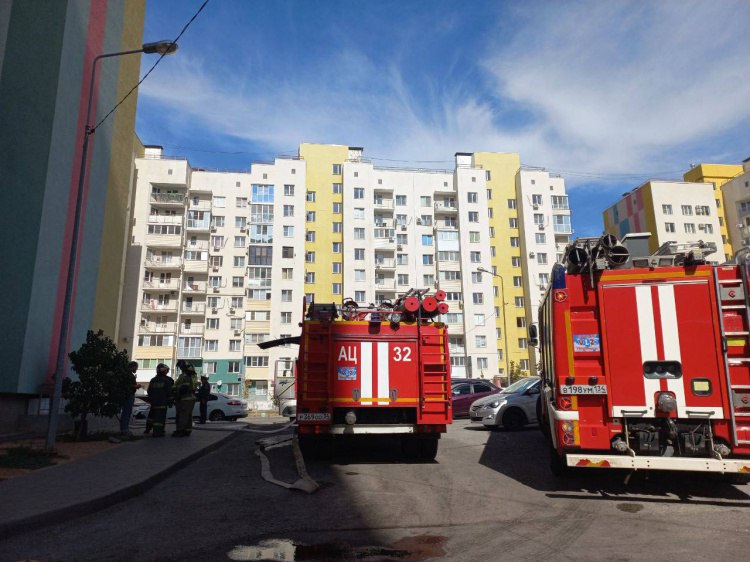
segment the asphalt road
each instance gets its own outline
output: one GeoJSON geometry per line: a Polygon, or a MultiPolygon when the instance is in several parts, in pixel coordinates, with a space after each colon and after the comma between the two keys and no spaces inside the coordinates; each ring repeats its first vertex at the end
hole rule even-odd
{"type": "MultiPolygon", "coordinates": [[[[260,461],[254,453],[255,435],[246,434],[181,470],[145,494],[92,515],[19,536],[0,544],[0,559],[5,560],[427,560],[633,560],[650,559],[693,560],[747,560],[747,538],[750,525],[750,485],[733,486],[712,475],[637,472],[625,483],[625,473],[614,471],[584,471],[560,481],[549,473],[546,443],[536,428],[515,432],[491,432],[458,420],[442,440],[436,463],[410,463],[394,456],[395,444],[387,440],[338,451],[332,460],[307,461],[309,473],[322,487],[311,495],[273,485],[260,478],[260,461]]],[[[297,479],[289,446],[269,452],[274,477],[291,482],[297,479]]]]}

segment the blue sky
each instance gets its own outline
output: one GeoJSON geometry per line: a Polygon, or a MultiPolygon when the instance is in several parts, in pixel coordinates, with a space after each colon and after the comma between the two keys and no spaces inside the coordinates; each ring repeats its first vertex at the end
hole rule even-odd
{"type": "MultiPolygon", "coordinates": [[[[692,162],[739,163],[750,155],[750,1],[599,2],[291,1],[211,0],[180,41],[180,52],[163,60],[139,91],[137,131],[144,143],[163,145],[168,154],[186,156],[194,166],[246,170],[252,161],[271,160],[275,154],[294,154],[302,141],[362,146],[376,165],[452,168],[453,153],[480,151],[519,152],[523,164],[561,173],[568,186],[576,235],[596,235],[602,230],[602,211],[622,194],[650,178],[679,179],[692,162]]],[[[144,41],[175,37],[203,0],[148,0],[144,41]]],[[[144,56],[143,72],[153,63],[144,56]]]]}

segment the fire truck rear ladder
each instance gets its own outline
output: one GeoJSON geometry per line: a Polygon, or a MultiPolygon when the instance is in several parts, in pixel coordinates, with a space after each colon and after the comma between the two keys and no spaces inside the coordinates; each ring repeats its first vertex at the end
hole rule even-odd
{"type": "Polygon", "coordinates": [[[740,279],[718,279],[718,268],[713,268],[716,287],[720,309],[719,318],[720,330],[722,341],[722,348],[729,399],[729,405],[734,445],[750,444],[750,439],[740,439],[737,430],[737,417],[750,417],[750,413],[736,411],[734,391],[749,391],[750,386],[733,384],[730,368],[734,365],[740,365],[744,363],[750,363],[750,357],[728,357],[728,337],[750,339],[750,332],[746,331],[734,332],[726,332],[724,324],[724,311],[735,309],[741,311],[745,328],[750,328],[750,295],[748,295],[748,274],[745,265],[739,265],[740,279]],[[743,304],[737,304],[737,298],[722,299],[722,285],[737,285],[742,292],[743,304]]]}

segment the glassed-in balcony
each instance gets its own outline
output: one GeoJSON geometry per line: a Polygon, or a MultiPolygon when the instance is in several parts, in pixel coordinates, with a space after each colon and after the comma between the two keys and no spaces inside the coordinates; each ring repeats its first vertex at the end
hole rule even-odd
{"type": "Polygon", "coordinates": [[[150,292],[167,291],[175,291],[179,289],[179,284],[180,284],[178,279],[167,279],[163,280],[159,279],[153,279],[152,281],[143,281],[143,289],[150,292]]]}
{"type": "Polygon", "coordinates": [[[166,207],[182,207],[185,203],[185,193],[150,193],[150,203],[166,207]]]}

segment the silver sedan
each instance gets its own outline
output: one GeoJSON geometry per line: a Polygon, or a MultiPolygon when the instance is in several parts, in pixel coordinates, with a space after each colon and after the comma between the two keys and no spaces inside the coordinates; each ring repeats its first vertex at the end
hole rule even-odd
{"type": "Polygon", "coordinates": [[[499,393],[484,397],[472,403],[470,410],[470,418],[472,422],[480,423],[493,429],[503,427],[510,430],[518,429],[528,424],[537,423],[536,405],[540,395],[540,377],[526,377],[515,382],[499,393]]]}

